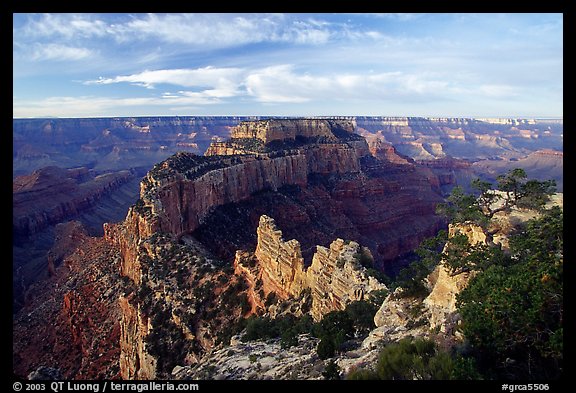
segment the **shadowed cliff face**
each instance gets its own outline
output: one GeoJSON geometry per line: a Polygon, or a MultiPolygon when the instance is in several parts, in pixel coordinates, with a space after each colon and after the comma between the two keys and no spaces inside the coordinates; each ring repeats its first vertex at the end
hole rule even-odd
{"type": "Polygon", "coordinates": [[[237,249],[253,249],[256,244],[255,235],[259,217],[264,214],[274,218],[287,238],[298,240],[302,246],[302,251],[306,264],[310,264],[315,245],[328,247],[335,238],[352,239],[370,248],[377,264],[381,266],[414,249],[424,237],[433,235],[444,223],[434,213],[435,204],[441,200],[428,179],[413,166],[405,167],[400,166],[370,167],[366,164],[362,166],[370,171],[344,178],[327,179],[323,176],[309,176],[307,187],[293,186],[284,186],[275,191],[264,190],[239,203],[218,206],[192,234],[204,242],[210,250],[225,259],[230,260],[237,249]]]}
{"type": "Polygon", "coordinates": [[[56,243],[49,253],[53,259],[62,259],[61,265],[55,268],[51,277],[31,285],[27,304],[13,318],[13,372],[20,377],[25,377],[41,365],[57,368],[65,379],[118,379],[119,375],[120,308],[118,304],[118,297],[125,287],[125,282],[120,280],[117,271],[118,252],[103,238],[89,237],[80,222],[71,221],[56,226],[56,243]]]}
{"type": "Polygon", "coordinates": [[[113,190],[130,181],[136,176],[129,171],[114,172],[97,175],[85,168],[65,169],[57,167],[46,167],[34,172],[30,175],[17,177],[13,183],[13,233],[16,240],[22,241],[47,227],[76,216],[94,206],[98,200],[113,190]]]}

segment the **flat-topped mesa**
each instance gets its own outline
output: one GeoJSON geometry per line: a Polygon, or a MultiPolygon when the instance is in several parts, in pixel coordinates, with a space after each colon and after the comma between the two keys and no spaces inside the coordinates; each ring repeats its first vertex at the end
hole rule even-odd
{"type": "Polygon", "coordinates": [[[232,129],[230,139],[223,142],[212,142],[204,155],[209,156],[216,155],[259,154],[297,149],[307,150],[320,148],[342,150],[342,148],[353,148],[358,158],[370,154],[367,144],[364,138],[354,132],[356,127],[354,120],[348,119],[268,119],[270,120],[244,121],[232,129]]]}
{"type": "Polygon", "coordinates": [[[365,139],[354,133],[354,122],[349,120],[295,119],[243,122],[233,133],[234,138],[224,144],[216,143],[204,157],[185,152],[179,152],[153,167],[141,182],[140,198],[130,210],[121,228],[106,227],[108,238],[120,246],[123,255],[122,272],[138,282],[138,243],[158,231],[165,232],[177,236],[192,232],[198,228],[215,208],[230,203],[236,203],[246,200],[259,191],[268,190],[275,191],[285,185],[307,186],[309,174],[333,175],[356,174],[361,173],[360,158],[370,154],[365,139]],[[229,146],[222,151],[224,145],[229,146]]]}
{"type": "Polygon", "coordinates": [[[342,174],[357,173],[361,172],[359,158],[370,154],[365,139],[353,133],[355,122],[347,120],[292,119],[242,122],[232,133],[234,138],[227,142],[215,142],[205,156],[197,156],[191,153],[181,152],[156,165],[141,182],[141,198],[133,209],[146,217],[158,220],[158,230],[178,235],[195,230],[214,207],[247,199],[254,193],[266,189],[275,190],[285,185],[306,186],[308,174],[342,174]],[[223,153],[228,155],[214,155],[223,153]]]}
{"type": "Polygon", "coordinates": [[[310,289],[312,301],[311,314],[315,320],[320,320],[322,316],[331,311],[342,310],[350,303],[357,300],[363,300],[368,293],[377,290],[386,289],[386,286],[367,274],[366,269],[359,263],[363,255],[367,256],[368,250],[360,246],[357,242],[338,239],[332,242],[329,248],[318,246],[310,267],[305,269],[299,242],[293,239],[286,242],[282,236],[282,232],[276,225],[274,219],[262,214],[257,232],[258,240],[255,255],[259,265],[263,288],[266,294],[273,292],[281,299],[287,299],[297,297],[306,289],[310,289]]]}
{"type": "Polygon", "coordinates": [[[247,121],[243,122],[232,129],[231,138],[240,138],[257,139],[261,141],[265,144],[273,141],[282,140],[295,140],[299,137],[304,138],[316,138],[323,137],[335,141],[354,135],[355,124],[355,120],[333,119],[267,119],[269,120],[247,121]]]}

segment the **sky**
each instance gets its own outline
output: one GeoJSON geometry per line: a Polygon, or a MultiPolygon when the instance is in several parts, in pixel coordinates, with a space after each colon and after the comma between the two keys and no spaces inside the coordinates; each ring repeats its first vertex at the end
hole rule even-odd
{"type": "Polygon", "coordinates": [[[430,14],[72,14],[13,14],[13,117],[208,116],[353,116],[500,117],[556,118],[563,116],[563,15],[534,13],[480,14],[435,13],[430,14]]]}

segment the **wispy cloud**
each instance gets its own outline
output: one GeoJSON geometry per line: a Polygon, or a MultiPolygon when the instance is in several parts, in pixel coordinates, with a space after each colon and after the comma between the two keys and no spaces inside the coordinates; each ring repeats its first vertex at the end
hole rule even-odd
{"type": "Polygon", "coordinates": [[[502,85],[488,84],[479,86],[478,91],[482,94],[488,97],[498,97],[496,98],[514,97],[519,96],[518,88],[512,86],[506,85],[502,85]]]}
{"type": "Polygon", "coordinates": [[[236,81],[243,71],[237,68],[219,68],[209,66],[197,69],[170,69],[145,71],[135,74],[108,78],[100,77],[99,79],[83,82],[88,85],[103,84],[129,83],[146,87],[151,88],[158,84],[168,84],[186,87],[196,87],[215,86],[220,87],[229,86],[236,81]]]}
{"type": "Polygon", "coordinates": [[[32,47],[32,52],[28,55],[34,60],[56,60],[60,61],[79,60],[90,58],[95,53],[91,50],[86,48],[69,46],[57,44],[37,44],[32,47]]]}
{"type": "MultiPolygon", "coordinates": [[[[147,71],[136,74],[91,80],[83,83],[91,85],[102,85],[128,83],[149,88],[162,84],[191,88],[195,90],[180,90],[176,93],[164,93],[163,98],[178,103],[210,104],[220,99],[246,97],[262,103],[301,103],[313,100],[357,100],[368,99],[385,100],[397,97],[408,100],[412,97],[419,100],[424,94],[433,97],[451,92],[457,92],[460,88],[451,85],[437,75],[429,73],[413,74],[398,72],[391,72],[364,74],[358,73],[334,73],[327,75],[298,71],[292,63],[253,69],[205,67],[198,69],[174,69],[147,71]]],[[[488,85],[486,93],[490,93],[488,85]]]]}
{"type": "Polygon", "coordinates": [[[369,100],[384,101],[392,99],[416,100],[420,101],[425,94],[431,100],[450,92],[454,92],[458,89],[450,85],[447,81],[430,74],[410,74],[397,71],[393,72],[373,73],[335,73],[328,75],[318,75],[296,72],[292,65],[284,65],[264,68],[250,73],[247,77],[245,83],[249,94],[258,101],[270,103],[295,102],[305,102],[315,100],[340,101],[353,100],[369,100]]]}
{"type": "Polygon", "coordinates": [[[286,43],[298,45],[316,45],[325,44],[335,39],[363,37],[373,39],[380,35],[373,30],[353,29],[342,23],[330,23],[311,16],[288,16],[280,14],[254,14],[242,15],[218,14],[135,14],[121,20],[106,20],[94,14],[44,14],[36,17],[29,17],[23,25],[14,28],[14,35],[20,39],[35,39],[86,40],[96,38],[104,38],[123,43],[151,40],[172,44],[186,44],[198,49],[223,48],[258,43],[286,43]]]}
{"type": "Polygon", "coordinates": [[[13,117],[44,117],[48,116],[69,117],[76,117],[79,112],[86,116],[100,116],[104,113],[115,116],[125,115],[126,111],[145,111],[155,107],[173,107],[172,109],[194,105],[206,105],[220,103],[219,99],[181,92],[175,95],[150,97],[125,98],[94,96],[58,96],[35,100],[28,100],[21,102],[15,99],[13,101],[13,117]]]}
{"type": "Polygon", "coordinates": [[[31,37],[59,37],[67,39],[76,38],[83,38],[102,37],[106,35],[114,33],[114,26],[103,21],[91,14],[44,14],[39,17],[29,17],[26,22],[22,27],[15,29],[15,34],[31,37]]]}

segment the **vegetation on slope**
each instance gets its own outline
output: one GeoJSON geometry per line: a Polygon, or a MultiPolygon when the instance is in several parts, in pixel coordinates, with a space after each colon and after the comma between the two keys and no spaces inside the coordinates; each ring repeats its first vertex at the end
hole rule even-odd
{"type": "Polygon", "coordinates": [[[509,250],[504,250],[494,243],[471,245],[465,235],[456,235],[448,239],[445,232],[422,243],[418,251],[420,258],[401,273],[396,284],[403,287],[403,295],[424,298],[429,292],[423,281],[441,260],[454,274],[475,269],[477,273],[458,297],[457,307],[462,319],[460,329],[466,340],[459,350],[461,354],[440,352],[433,344],[420,341],[403,341],[389,345],[383,349],[375,369],[357,369],[348,375],[348,379],[476,379],[547,380],[560,378],[563,371],[563,211],[557,206],[546,209],[545,205],[553,191],[553,181],[540,182],[527,179],[522,170],[514,170],[498,178],[497,191],[492,190],[488,184],[477,181],[473,184],[480,192],[479,196],[464,193],[461,188],[455,188],[445,205],[440,206],[440,211],[448,215],[452,223],[473,222],[482,226],[489,235],[493,217],[497,211],[510,211],[513,207],[540,212],[536,217],[514,228],[509,234],[509,250]]]}

